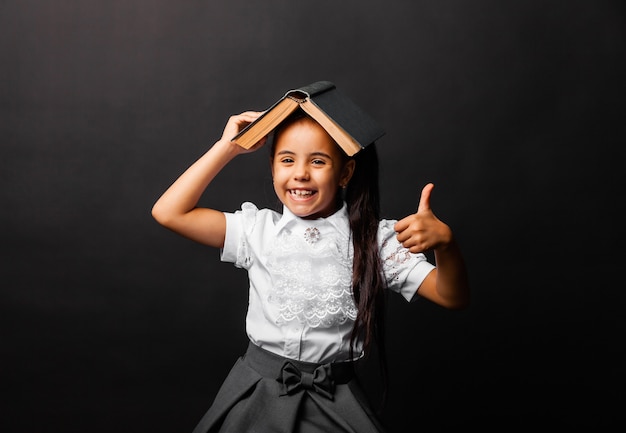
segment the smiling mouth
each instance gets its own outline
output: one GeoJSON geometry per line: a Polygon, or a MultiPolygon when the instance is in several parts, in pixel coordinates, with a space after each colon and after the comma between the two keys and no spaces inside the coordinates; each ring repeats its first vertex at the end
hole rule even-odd
{"type": "Polygon", "coordinates": [[[316,191],[308,190],[300,190],[290,189],[292,190],[288,190],[290,195],[295,198],[301,199],[308,198],[314,195],[316,191]]]}

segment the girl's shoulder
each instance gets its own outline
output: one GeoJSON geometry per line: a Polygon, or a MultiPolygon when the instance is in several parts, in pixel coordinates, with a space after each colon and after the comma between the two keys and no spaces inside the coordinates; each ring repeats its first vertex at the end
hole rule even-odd
{"type": "Polygon", "coordinates": [[[380,219],[378,227],[378,235],[379,239],[388,239],[391,235],[395,237],[396,231],[395,233],[394,227],[398,220],[390,219],[380,219]]]}
{"type": "Polygon", "coordinates": [[[241,209],[234,212],[235,215],[240,215],[245,226],[249,226],[259,224],[268,224],[275,225],[281,218],[282,214],[272,209],[264,208],[259,209],[256,204],[247,201],[241,204],[241,209]]]}

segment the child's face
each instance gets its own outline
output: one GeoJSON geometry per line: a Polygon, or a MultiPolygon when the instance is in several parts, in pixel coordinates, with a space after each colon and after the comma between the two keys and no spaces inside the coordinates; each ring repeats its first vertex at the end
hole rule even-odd
{"type": "Polygon", "coordinates": [[[347,160],[333,140],[319,124],[309,118],[304,118],[287,127],[276,139],[274,153],[272,160],[272,171],[275,192],[280,200],[291,212],[300,217],[308,219],[315,219],[329,216],[337,211],[337,195],[340,187],[346,185],[352,175],[354,168],[354,160],[347,160]]]}

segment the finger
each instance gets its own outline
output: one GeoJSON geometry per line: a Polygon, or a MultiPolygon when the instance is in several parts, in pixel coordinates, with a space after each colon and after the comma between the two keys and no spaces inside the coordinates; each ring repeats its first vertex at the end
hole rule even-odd
{"type": "Polygon", "coordinates": [[[258,119],[262,114],[262,112],[252,111],[246,111],[239,114],[230,116],[226,125],[223,133],[223,137],[227,137],[230,139],[251,123],[258,119]]]}
{"type": "Polygon", "coordinates": [[[400,233],[405,230],[409,226],[410,222],[409,216],[404,218],[396,222],[394,226],[394,231],[398,233],[400,233]]]}
{"type": "Polygon", "coordinates": [[[261,113],[257,112],[247,111],[249,112],[244,112],[238,115],[233,116],[232,118],[235,124],[241,129],[251,123],[252,123],[260,117],[261,113]]]}
{"type": "Polygon", "coordinates": [[[240,117],[247,120],[251,119],[255,119],[259,117],[263,114],[263,112],[257,111],[247,111],[240,113],[240,117]]]}
{"type": "Polygon", "coordinates": [[[430,210],[430,201],[431,193],[434,187],[434,183],[427,183],[429,184],[425,185],[421,193],[420,199],[417,212],[428,210],[430,210]]]}

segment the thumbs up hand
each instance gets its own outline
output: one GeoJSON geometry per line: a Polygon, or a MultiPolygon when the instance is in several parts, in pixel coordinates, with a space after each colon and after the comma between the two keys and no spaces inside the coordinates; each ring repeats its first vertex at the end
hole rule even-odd
{"type": "Polygon", "coordinates": [[[428,183],[422,190],[417,212],[400,220],[395,224],[394,228],[397,233],[397,239],[404,247],[409,249],[413,253],[425,252],[430,250],[445,249],[452,241],[453,237],[452,232],[448,225],[437,218],[431,210],[430,201],[434,184],[428,183]]]}

